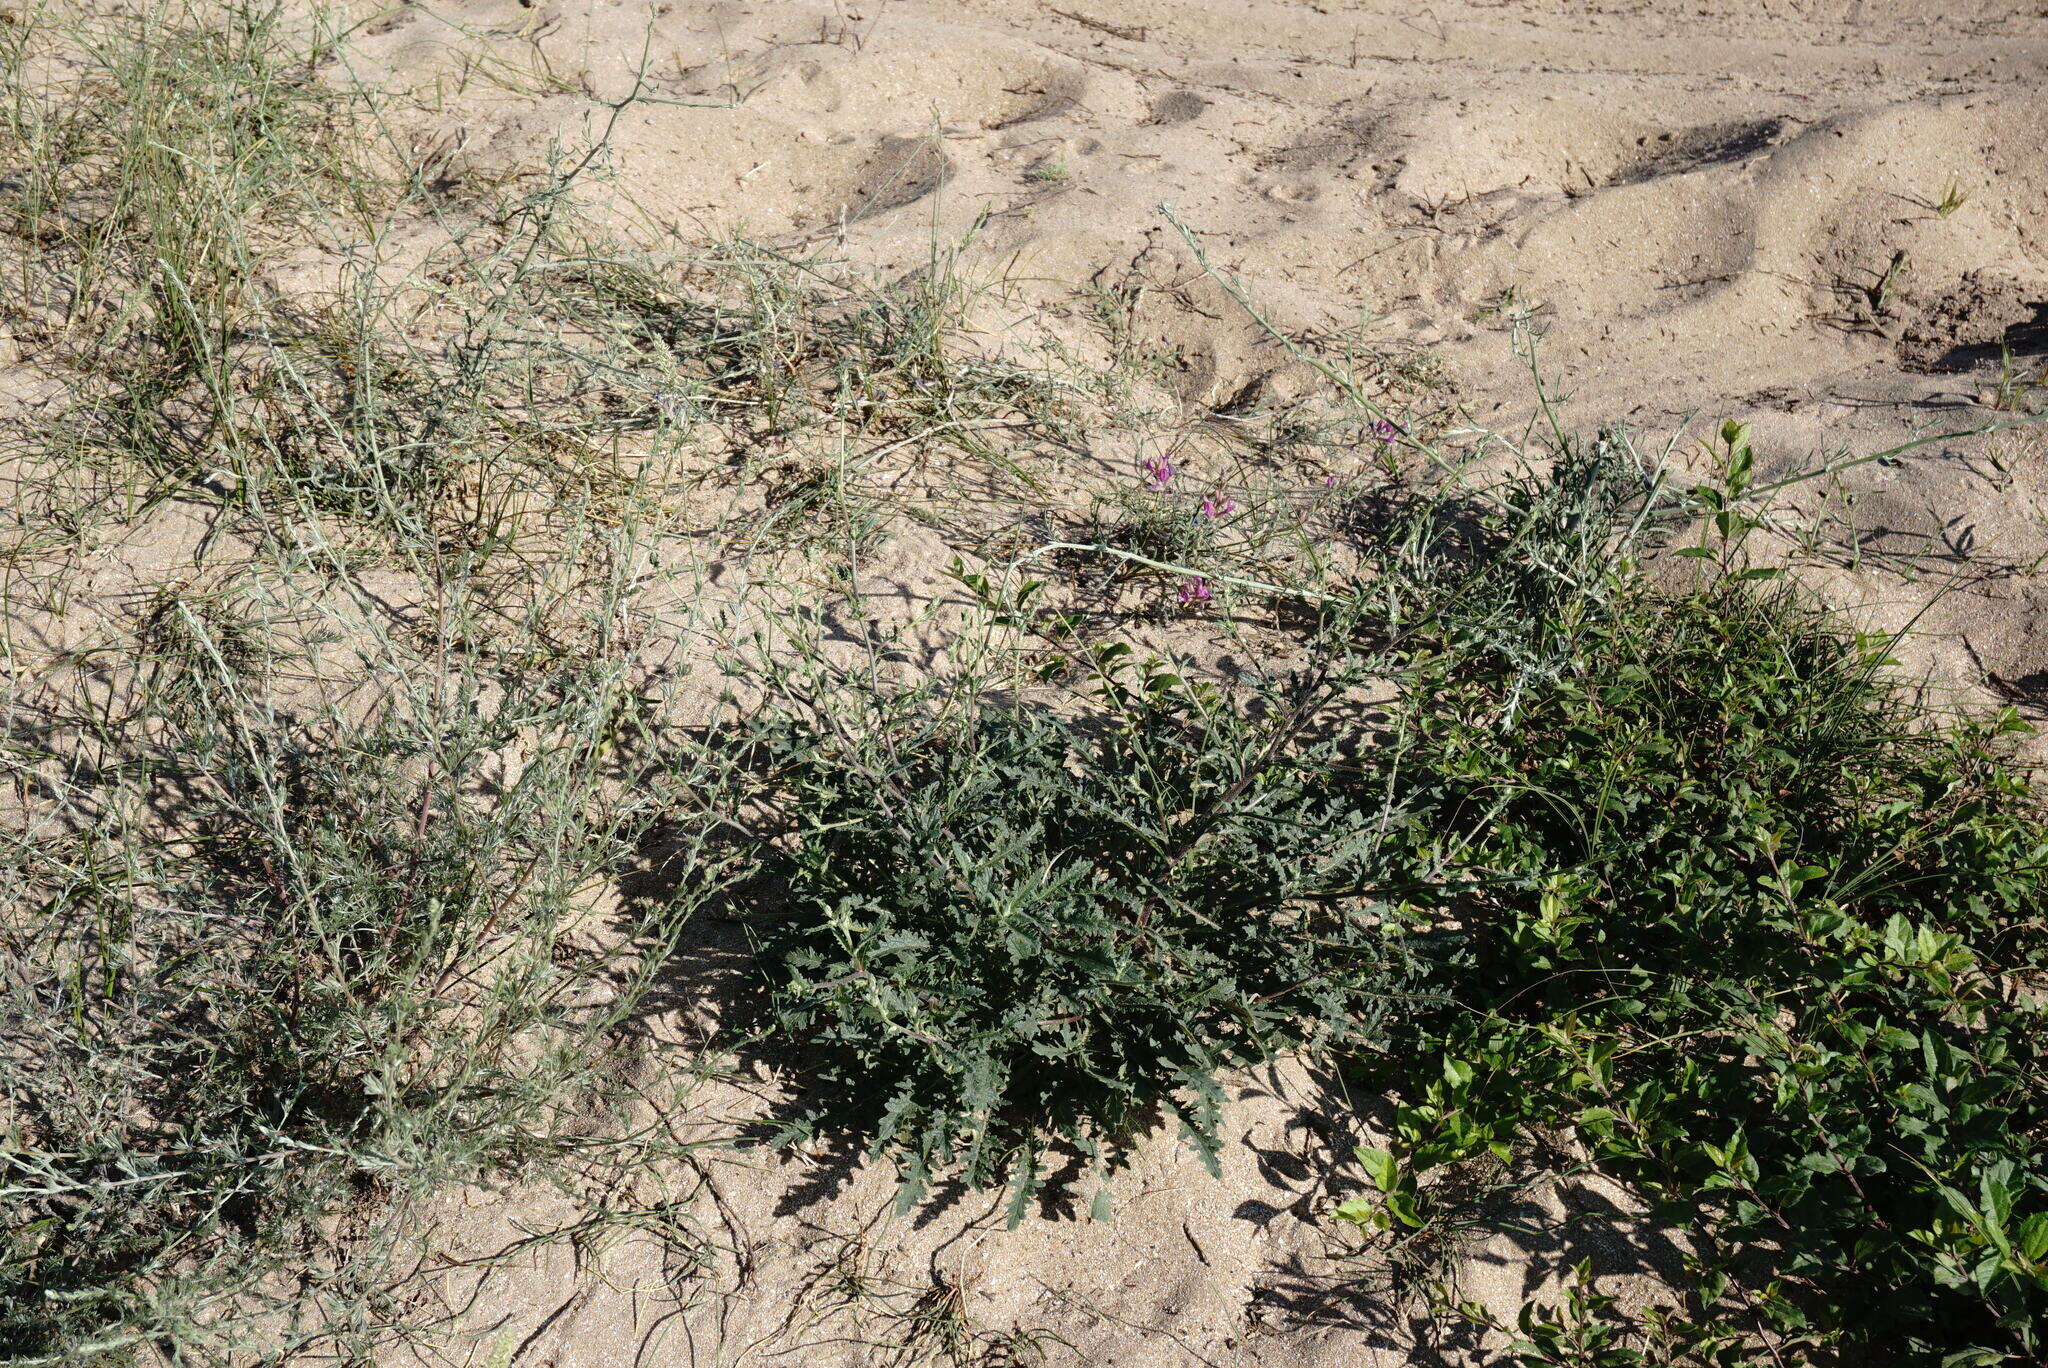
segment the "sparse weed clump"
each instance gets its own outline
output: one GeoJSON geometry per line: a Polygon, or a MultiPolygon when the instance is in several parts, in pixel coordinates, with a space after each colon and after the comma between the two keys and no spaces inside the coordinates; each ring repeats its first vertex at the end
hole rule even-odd
{"type": "MultiPolygon", "coordinates": [[[[357,1357],[416,1326],[397,1287],[419,1255],[395,1218],[445,1182],[570,1171],[601,1156],[616,1176],[658,1148],[635,1133],[647,1083],[631,1067],[636,1015],[680,920],[718,881],[638,763],[656,771],[629,639],[638,490],[617,471],[622,436],[655,429],[594,383],[605,313],[585,297],[553,301],[585,324],[550,338],[535,277],[564,188],[553,182],[509,210],[510,228],[458,224],[446,290],[381,285],[374,261],[294,297],[266,273],[303,238],[333,246],[419,212],[416,183],[361,167],[393,149],[367,134],[359,100],[321,74],[332,51],[316,21],[263,4],[176,5],[96,13],[47,9],[0,28],[13,79],[1,138],[24,172],[0,187],[0,309],[64,390],[65,408],[9,433],[0,835],[0,1361],[56,1367],[357,1357]],[[202,515],[227,549],[166,583],[123,583],[132,614],[75,585],[62,558],[148,534],[164,509],[202,515]],[[657,815],[674,836],[675,895],[623,906],[606,897],[657,815]],[[105,620],[75,651],[54,646],[40,628],[67,615],[105,620]]],[[[700,797],[716,785],[683,758],[669,772],[700,797]]]]}
{"type": "Polygon", "coordinates": [[[339,707],[285,702],[206,617],[173,603],[186,651],[171,673],[145,675],[136,712],[29,711],[2,770],[17,803],[0,846],[8,895],[0,905],[7,1046],[0,1053],[0,1102],[8,1135],[0,1200],[0,1353],[16,1364],[124,1364],[150,1344],[185,1362],[210,1362],[255,1350],[347,1348],[348,1314],[315,1314],[353,1278],[372,1279],[377,1238],[336,1238],[449,1182],[628,1149],[636,1094],[626,1060],[630,1022],[681,916],[717,878],[690,879],[674,902],[592,915],[658,805],[607,782],[634,715],[616,651],[503,680],[479,671],[450,676],[392,643],[372,663],[388,683],[339,707]],[[286,1259],[303,1277],[296,1302],[269,1280],[286,1259]]]}
{"type": "MultiPolygon", "coordinates": [[[[1063,435],[1073,427],[1079,382],[1073,377],[1031,367],[972,342],[967,320],[977,293],[960,272],[958,249],[933,251],[920,267],[881,282],[836,263],[793,256],[756,241],[728,240],[659,268],[593,253],[571,272],[571,285],[560,292],[609,308],[614,320],[665,353],[674,375],[660,401],[671,416],[724,426],[736,455],[747,457],[804,436],[824,452],[851,440],[877,444],[881,449],[948,448],[1031,484],[1006,452],[1005,434],[1063,435]]],[[[858,453],[871,462],[875,446],[858,453]]]]}

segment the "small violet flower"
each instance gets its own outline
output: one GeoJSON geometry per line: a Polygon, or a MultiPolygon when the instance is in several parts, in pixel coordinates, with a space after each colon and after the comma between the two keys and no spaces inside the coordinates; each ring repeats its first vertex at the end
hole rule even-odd
{"type": "Polygon", "coordinates": [[[1213,495],[1204,497],[1200,509],[1201,516],[1211,520],[1228,515],[1236,511],[1237,506],[1233,500],[1225,498],[1219,502],[1213,495]]]}
{"type": "Polygon", "coordinates": [[[1212,596],[1204,578],[1198,576],[1182,582],[1178,592],[1179,600],[1183,605],[1210,601],[1212,596]]]}
{"type": "Polygon", "coordinates": [[[1401,432],[1400,428],[1389,420],[1382,419],[1375,422],[1372,428],[1373,435],[1383,444],[1391,444],[1401,432]]]}
{"type": "Polygon", "coordinates": [[[1156,491],[1166,489],[1174,477],[1175,469],[1169,458],[1163,456],[1146,458],[1140,465],[1148,488],[1156,491]]]}

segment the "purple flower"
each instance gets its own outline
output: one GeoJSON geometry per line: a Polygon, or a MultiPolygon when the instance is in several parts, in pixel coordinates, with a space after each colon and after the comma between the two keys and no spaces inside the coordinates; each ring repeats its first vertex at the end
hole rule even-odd
{"type": "Polygon", "coordinates": [[[1168,457],[1159,456],[1146,458],[1141,465],[1147,487],[1155,491],[1165,489],[1171,482],[1175,474],[1175,468],[1168,457]]]}
{"type": "Polygon", "coordinates": [[[1390,444],[1400,435],[1402,430],[1389,420],[1381,419],[1373,423],[1372,434],[1383,444],[1390,444]]]}
{"type": "Polygon", "coordinates": [[[1325,488],[1335,488],[1339,482],[1338,477],[1334,474],[1326,475],[1325,484],[1325,488]]]}
{"type": "Polygon", "coordinates": [[[1204,497],[1200,509],[1201,516],[1211,520],[1233,513],[1237,507],[1233,500],[1225,498],[1219,503],[1213,495],[1204,497]]]}
{"type": "Polygon", "coordinates": [[[1179,600],[1183,605],[1210,601],[1211,593],[1203,577],[1197,576],[1183,582],[1178,591],[1179,600]]]}

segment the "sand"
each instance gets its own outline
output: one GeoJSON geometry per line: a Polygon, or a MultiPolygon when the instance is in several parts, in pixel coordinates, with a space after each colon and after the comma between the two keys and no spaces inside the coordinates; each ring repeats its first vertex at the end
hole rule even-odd
{"type": "MultiPolygon", "coordinates": [[[[2003,417],[1977,401],[1998,382],[2001,343],[2037,374],[2048,333],[2048,8],[2023,0],[1712,0],[1696,3],[1169,0],[709,3],[482,0],[402,9],[365,46],[386,79],[448,90],[436,138],[458,174],[537,165],[549,144],[587,137],[643,70],[645,96],[613,129],[615,184],[643,231],[689,239],[739,230],[885,267],[914,267],[938,243],[973,239],[969,260],[1019,299],[1065,300],[1075,284],[1146,283],[1132,320],[1149,343],[1169,349],[1186,399],[1225,404],[1285,367],[1269,339],[1197,272],[1160,207],[1169,205],[1286,328],[1375,322],[1376,336],[1431,347],[1478,421],[1513,427],[1533,412],[1532,369],[1516,338],[1536,329],[1538,369],[1573,429],[1623,421],[1656,440],[1735,416],[1755,423],[1765,475],[2003,417]],[[579,90],[540,98],[474,77],[479,52],[579,90]]],[[[2047,692],[2038,580],[2025,572],[2046,550],[2040,437],[2025,432],[1920,450],[1913,468],[1867,467],[1847,479],[1835,526],[1874,559],[1911,555],[1916,590],[1867,565],[1819,581],[1881,626],[1925,629],[1912,649],[1957,685],[2001,681],[2016,701],[2047,692]]]]}
{"type": "MultiPolygon", "coordinates": [[[[683,240],[741,230],[894,269],[971,236],[967,259],[1021,300],[1059,304],[1077,283],[1143,282],[1133,324],[1171,356],[1183,399],[1222,405],[1277,382],[1287,358],[1198,271],[1161,208],[1169,205],[1287,329],[1355,324],[1440,357],[1465,414],[1511,428],[1530,419],[1540,374],[1571,429],[1625,422],[1704,474],[1697,438],[1726,416],[1754,422],[1765,476],[2012,416],[1979,402],[1998,383],[2003,343],[2021,367],[2042,365],[2048,321],[2048,7],[2010,0],[1515,0],[1475,5],[1414,0],[782,0],[777,4],[482,0],[406,9],[366,46],[395,82],[444,77],[480,45],[511,64],[540,65],[583,93],[536,98],[470,84],[434,127],[459,175],[533,165],[551,142],[585,136],[646,60],[646,95],[614,129],[620,220],[683,240]]],[[[705,1232],[727,1248],[690,1272],[656,1241],[635,1237],[581,1270],[562,1249],[487,1278],[467,1323],[501,1328],[441,1351],[473,1363],[506,1342],[530,1365],[996,1363],[1352,1366],[1486,1358],[1385,1287],[1383,1260],[1345,1261],[1327,1210],[1348,1189],[1343,1157],[1370,1129],[1323,1081],[1286,1065],[1238,1089],[1220,1182],[1165,1136],[1118,1182],[1115,1220],[1100,1224],[1055,1202],[1007,1232],[990,1198],[961,1196],[896,1218],[887,1171],[755,1154],[706,1158],[705,1232]],[[965,1338],[947,1346],[929,1313],[954,1307],[965,1338]],[[877,1278],[873,1295],[846,1294],[854,1266],[877,1278]]],[[[1958,697],[2048,705],[2047,446],[2022,430],[1930,444],[1905,463],[1859,466],[1834,489],[1832,532],[1864,553],[1802,560],[1800,575],[1846,611],[1917,632],[1903,654],[1958,697]]],[[[1558,1266],[1558,1241],[1496,1239],[1462,1258],[1463,1291],[1509,1313],[1558,1266]]],[[[531,1197],[451,1197],[449,1248],[484,1250],[531,1197]]],[[[1640,1273],[1671,1253],[1619,1217],[1595,1252],[1613,1273],[1640,1273]]],[[[702,1114],[746,1115],[750,1101],[711,1089],[702,1114]]],[[[940,550],[904,551],[906,583],[940,550]]]]}
{"type": "MultiPolygon", "coordinates": [[[[443,93],[414,134],[444,149],[454,178],[529,168],[607,121],[606,102],[641,93],[612,129],[611,212],[631,232],[685,243],[738,230],[891,270],[971,237],[965,257],[1017,310],[1070,304],[1074,285],[1142,282],[1132,324],[1172,357],[1175,388],[1192,404],[1284,393],[1286,356],[1196,268],[1164,205],[1289,329],[1357,324],[1442,359],[1447,403],[1475,421],[1517,429],[1534,413],[1538,374],[1570,429],[1626,422],[1696,474],[1707,470],[1697,439],[1726,416],[1754,422],[1765,479],[1835,456],[2017,416],[1981,402],[1999,384],[2002,345],[2023,370],[2048,358],[2048,8],[2032,0],[947,0],[449,0],[394,9],[363,38],[364,77],[443,93]],[[552,92],[486,80],[478,54],[552,78],[552,92]]],[[[1327,1213],[1358,1181],[1346,1157],[1372,1126],[1332,1082],[1285,1063],[1235,1086],[1220,1181],[1167,1134],[1115,1183],[1115,1219],[1098,1223],[1057,1196],[1007,1231],[995,1197],[953,1194],[897,1217],[888,1169],[835,1157],[720,1149],[636,1193],[459,1192],[444,1198],[426,1238],[436,1258],[475,1259],[587,1210],[688,1199],[680,1234],[631,1233],[586,1256],[561,1243],[428,1282],[457,1312],[447,1334],[389,1360],[554,1368],[983,1363],[1344,1367],[1487,1359],[1385,1285],[1384,1259],[1351,1260],[1327,1213]]],[[[1862,551],[1800,559],[1800,576],[1848,613],[1915,633],[1904,653],[1937,690],[2048,712],[2048,446],[2035,431],[1930,442],[1905,462],[1861,466],[1841,477],[1827,525],[1862,551]]],[[[1636,1294],[1667,1250],[1620,1215],[1589,1251],[1500,1236],[1461,1257],[1462,1291],[1510,1315],[1568,1254],[1590,1252],[1636,1294]]],[[[767,1108],[778,1084],[707,1083],[679,1125],[708,1138],[767,1108]]],[[[925,586],[948,548],[911,537],[893,574],[925,586]]],[[[738,930],[707,930],[709,949],[737,954],[738,930]]],[[[1583,1189],[1559,1199],[1607,1209],[1615,1195],[1583,1189]]],[[[1819,519],[1818,490],[1791,503],[1819,519]]]]}

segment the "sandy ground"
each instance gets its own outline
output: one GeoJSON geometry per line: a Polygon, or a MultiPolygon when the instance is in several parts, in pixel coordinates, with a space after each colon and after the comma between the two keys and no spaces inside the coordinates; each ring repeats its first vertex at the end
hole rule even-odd
{"type": "MultiPolygon", "coordinates": [[[[973,238],[972,263],[1019,294],[1060,298],[1075,283],[1148,285],[1132,321],[1173,356],[1184,396],[1213,404],[1245,401],[1283,358],[1193,266],[1160,206],[1171,206],[1289,328],[1375,321],[1376,336],[1429,345],[1448,365],[1466,410],[1488,424],[1525,422],[1535,395],[1517,334],[1539,332],[1538,362],[1571,427],[1623,421],[1656,439],[1735,415],[1756,423],[1767,474],[2001,417],[1977,401],[1998,382],[2002,346],[2038,374],[2048,332],[2048,9],[2029,0],[1514,0],[1472,5],[1408,0],[1074,0],[788,0],[776,4],[477,0],[400,10],[367,45],[391,78],[448,92],[438,138],[457,173],[534,164],[551,142],[583,138],[606,117],[589,96],[649,95],[614,127],[616,185],[656,231],[691,237],[740,229],[885,265],[914,265],[939,243],[973,238]],[[587,91],[534,98],[479,79],[477,53],[587,91]]],[[[2047,551],[2040,439],[2024,434],[1922,448],[1911,468],[1869,467],[1846,479],[1827,530],[1873,559],[1911,557],[1906,573],[1816,575],[1836,601],[1927,632],[1915,649],[1944,679],[2048,698],[2040,583],[2027,569],[2047,551]]]]}
{"type": "MultiPolygon", "coordinates": [[[[1568,427],[1627,422],[1653,442],[1733,416],[1755,422],[1766,474],[2010,416],[1980,401],[1999,382],[2002,343],[2022,370],[2048,364],[2048,10],[2032,0],[854,0],[446,0],[391,10],[366,37],[367,77],[440,91],[440,112],[417,129],[462,177],[533,165],[607,121],[602,102],[642,94],[611,131],[619,219],[686,241],[736,229],[889,268],[973,235],[968,263],[1019,301],[1070,301],[1073,285],[1141,283],[1132,322],[1172,359],[1185,400],[1243,404],[1285,368],[1271,341],[1196,268],[1160,206],[1169,205],[1289,329],[1356,323],[1442,357],[1453,401],[1476,421],[1519,427],[1535,406],[1526,335],[1568,427]],[[492,72],[546,72],[555,90],[512,89],[492,72]]],[[[1285,1064],[1239,1087],[1219,1182],[1167,1136],[1116,1183],[1116,1219],[1097,1223],[1055,1199],[1007,1231],[994,1198],[956,1194],[894,1217],[889,1173],[823,1156],[723,1151],[634,1193],[458,1192],[442,1202],[431,1242],[439,1256],[488,1262],[436,1279],[457,1331],[418,1350],[422,1361],[550,1368],[907,1364],[1286,1365],[1320,1368],[1483,1359],[1375,1282],[1376,1261],[1345,1262],[1326,1212],[1354,1187],[1343,1159],[1370,1126],[1330,1082],[1285,1064]],[[676,1228],[495,1258],[525,1231],[691,1197],[676,1228]]],[[[2048,709],[2048,445],[2024,430],[1928,444],[1906,463],[1858,466],[1824,514],[1811,496],[1792,504],[1838,545],[1801,572],[1840,606],[1920,632],[1910,653],[1942,688],[2048,709]]],[[[1510,1315],[1566,1254],[1590,1253],[1623,1282],[1670,1255],[1621,1216],[1586,1250],[1539,1210],[1549,1236],[1489,1242],[1461,1259],[1462,1290],[1510,1315]]],[[[773,1085],[705,1084],[690,1111],[705,1137],[773,1107],[773,1085]]],[[[707,931],[707,984],[740,953],[737,929],[707,931]]],[[[1672,459],[1703,470],[1695,445],[1680,442],[1672,459]]],[[[1569,1200],[1598,1211],[1612,1196],[1584,1190],[1569,1200]]]]}
{"type": "MultiPolygon", "coordinates": [[[[1256,396],[1284,359],[1193,265],[1160,207],[1169,204],[1287,328],[1371,320],[1376,337],[1428,346],[1445,362],[1464,411],[1489,424],[1526,422],[1536,394],[1516,337],[1539,333],[1538,360],[1569,427],[1625,421],[1655,441],[1732,416],[1754,421],[1769,474],[1988,420],[2004,344],[2021,367],[2042,365],[2048,321],[2048,9],[2029,0],[1204,0],[777,0],[472,0],[400,10],[368,43],[387,80],[443,83],[439,138],[457,176],[533,164],[552,141],[585,137],[644,70],[643,95],[614,128],[616,193],[641,211],[638,231],[692,237],[737,230],[898,267],[972,234],[971,263],[1019,297],[1059,301],[1074,283],[1144,283],[1132,321],[1172,357],[1183,398],[1218,405],[1256,396]],[[479,50],[583,90],[537,97],[462,78],[479,50]]],[[[700,1268],[663,1241],[636,1235],[582,1267],[562,1248],[484,1278],[449,1360],[574,1366],[1030,1362],[1106,1365],[1371,1365],[1471,1356],[1415,1322],[1363,1264],[1332,1263],[1328,1212],[1361,1121],[1321,1081],[1285,1067],[1242,1088],[1219,1183],[1165,1138],[1117,1186],[1117,1219],[1102,1225],[1053,1205],[1006,1232],[989,1199],[961,1197],[894,1218],[887,1173],[763,1154],[706,1158],[698,1220],[721,1251],[700,1268]]],[[[1839,605],[1922,632],[1909,654],[1945,689],[2048,703],[2048,582],[2032,569],[2048,548],[2048,450],[2033,433],[1945,441],[1844,476],[1825,520],[1813,498],[1792,505],[1856,555],[1816,558],[1803,573],[1839,605]]],[[[1462,1260],[1463,1290],[1511,1313],[1561,1257],[1560,1238],[1482,1245],[1462,1260]]],[[[450,1198],[446,1247],[474,1256],[550,1209],[527,1194],[450,1198]]],[[[1592,1253],[1623,1276],[1669,1255],[1621,1219],[1592,1253]]],[[[759,1114],[759,1100],[721,1085],[700,1098],[704,1116],[759,1114]]]]}

